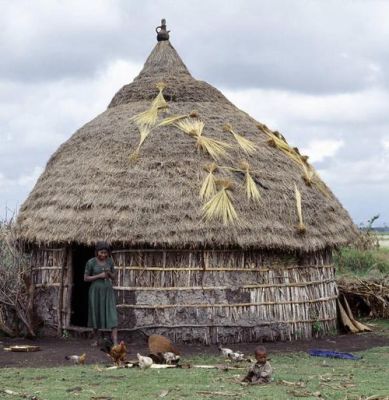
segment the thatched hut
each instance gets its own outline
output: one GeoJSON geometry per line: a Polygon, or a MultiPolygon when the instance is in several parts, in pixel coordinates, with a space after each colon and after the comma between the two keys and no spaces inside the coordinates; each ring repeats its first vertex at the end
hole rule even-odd
{"type": "Polygon", "coordinates": [[[93,254],[93,243],[104,238],[111,243],[118,277],[116,288],[120,329],[128,331],[139,329],[168,335],[177,341],[230,342],[285,339],[309,337],[315,332],[324,333],[336,329],[336,283],[331,251],[355,237],[356,229],[346,211],[298,150],[290,147],[282,135],[267,128],[236,107],[219,91],[207,83],[194,79],[168,39],[168,34],[163,23],[158,32],[158,41],[139,75],[116,93],[106,111],[81,128],[53,154],[31,193],[20,209],[18,220],[19,236],[31,249],[37,311],[47,327],[55,327],[59,330],[86,325],[87,285],[82,279],[85,263],[93,254]]]}

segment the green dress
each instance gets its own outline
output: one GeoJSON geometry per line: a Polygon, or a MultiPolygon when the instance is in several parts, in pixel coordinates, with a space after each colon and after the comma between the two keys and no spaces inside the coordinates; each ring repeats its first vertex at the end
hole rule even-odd
{"type": "MultiPolygon", "coordinates": [[[[88,321],[88,327],[91,327],[95,329],[111,329],[117,327],[118,323],[115,294],[114,293],[111,280],[107,279],[97,279],[91,283],[89,290],[88,321]]],[[[89,260],[86,265],[85,271],[85,275],[90,276],[98,275],[105,270],[114,272],[114,267],[112,259],[108,259],[105,263],[100,264],[95,257],[89,260]]]]}

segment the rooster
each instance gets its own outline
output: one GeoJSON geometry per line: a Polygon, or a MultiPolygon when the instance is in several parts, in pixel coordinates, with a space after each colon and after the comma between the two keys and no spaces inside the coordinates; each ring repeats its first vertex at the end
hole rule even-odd
{"type": "Polygon", "coordinates": [[[124,342],[125,341],[122,341],[118,344],[112,346],[109,341],[106,341],[104,347],[100,349],[102,351],[106,353],[113,361],[116,365],[120,365],[120,364],[125,362],[126,361],[127,353],[127,347],[124,342]]]}
{"type": "Polygon", "coordinates": [[[153,359],[149,357],[143,356],[138,353],[137,356],[138,360],[138,364],[141,369],[145,369],[150,368],[153,363],[153,359]]]}
{"type": "Polygon", "coordinates": [[[67,360],[71,360],[76,365],[84,365],[86,358],[86,353],[81,354],[83,355],[77,356],[79,355],[75,355],[65,356],[66,361],[67,360]]]}

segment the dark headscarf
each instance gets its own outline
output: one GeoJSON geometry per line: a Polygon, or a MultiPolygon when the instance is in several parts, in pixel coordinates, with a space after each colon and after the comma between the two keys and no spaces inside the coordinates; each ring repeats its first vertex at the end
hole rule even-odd
{"type": "Polygon", "coordinates": [[[111,255],[111,251],[110,247],[108,243],[104,241],[100,241],[96,243],[95,250],[96,256],[98,252],[102,250],[107,250],[110,256],[111,255]]]}

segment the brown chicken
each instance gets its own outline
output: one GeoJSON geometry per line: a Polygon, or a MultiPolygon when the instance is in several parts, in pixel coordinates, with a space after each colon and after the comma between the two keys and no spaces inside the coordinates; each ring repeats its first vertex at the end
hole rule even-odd
{"type": "Polygon", "coordinates": [[[118,345],[111,346],[107,345],[103,348],[101,350],[107,353],[107,354],[113,361],[116,365],[120,365],[120,364],[125,362],[127,357],[127,347],[124,342],[125,341],[121,341],[118,345]]]}

